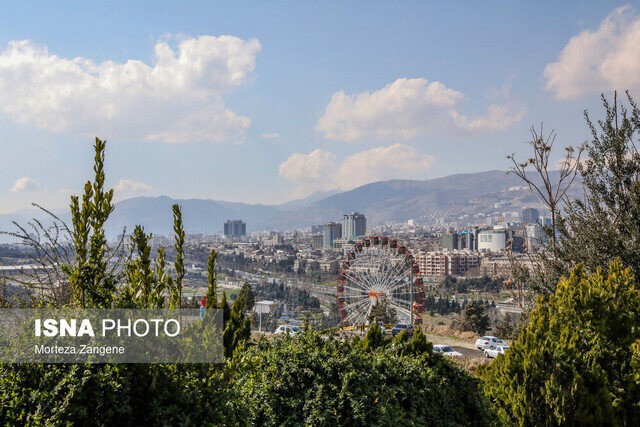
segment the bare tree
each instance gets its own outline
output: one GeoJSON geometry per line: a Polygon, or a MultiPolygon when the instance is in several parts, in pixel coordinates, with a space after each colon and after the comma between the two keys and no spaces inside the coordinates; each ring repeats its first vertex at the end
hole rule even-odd
{"type": "Polygon", "coordinates": [[[531,134],[531,140],[527,142],[533,150],[533,156],[522,162],[517,161],[514,153],[506,157],[514,163],[507,173],[513,173],[524,181],[528,186],[530,190],[551,213],[551,232],[552,242],[555,247],[556,240],[556,220],[559,210],[559,205],[576,178],[581,155],[584,149],[583,144],[576,150],[571,146],[565,147],[565,156],[558,164],[550,163],[552,151],[557,135],[554,129],[545,137],[542,123],[538,132],[533,125],[530,130],[531,134]],[[555,181],[549,173],[559,167],[559,176],[555,181]],[[541,178],[541,183],[537,183],[531,175],[536,175],[541,178]],[[530,167],[534,167],[530,174],[527,170],[530,167]]]}
{"type": "MultiPolygon", "coordinates": [[[[63,270],[63,266],[76,265],[72,233],[68,225],[60,218],[49,210],[37,204],[31,204],[43,213],[46,219],[33,218],[25,224],[13,221],[16,231],[0,231],[0,234],[11,236],[28,249],[29,265],[17,266],[17,274],[10,279],[30,291],[30,295],[23,303],[29,305],[51,304],[59,307],[68,304],[72,299],[72,293],[69,285],[68,274],[63,270]]],[[[114,275],[120,272],[131,255],[131,250],[126,243],[126,229],[120,235],[114,247],[108,249],[107,262],[109,266],[107,274],[114,275]]],[[[8,306],[9,302],[3,295],[3,303],[8,306]]],[[[6,281],[6,277],[0,277],[0,280],[6,281]]]]}

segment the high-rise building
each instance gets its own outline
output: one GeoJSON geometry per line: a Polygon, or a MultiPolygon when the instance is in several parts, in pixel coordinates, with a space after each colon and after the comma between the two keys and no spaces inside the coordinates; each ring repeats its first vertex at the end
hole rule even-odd
{"type": "Polygon", "coordinates": [[[312,225],[310,228],[311,233],[312,235],[321,234],[323,233],[323,226],[322,224],[320,225],[312,225]]]}
{"type": "Polygon", "coordinates": [[[451,251],[458,248],[458,234],[454,232],[447,232],[449,233],[444,233],[441,238],[441,245],[443,249],[449,250],[451,251]]]}
{"type": "Polygon", "coordinates": [[[224,224],[224,235],[228,237],[237,237],[246,235],[246,223],[241,220],[227,220],[224,224]]]}
{"type": "Polygon", "coordinates": [[[342,224],[334,222],[330,222],[323,225],[323,249],[332,249],[333,247],[334,240],[342,238],[342,224]]]}
{"type": "Polygon", "coordinates": [[[523,208],[522,211],[522,223],[525,224],[535,223],[538,221],[539,215],[538,209],[534,208],[523,208]]]}
{"type": "Polygon", "coordinates": [[[342,235],[347,238],[351,237],[355,237],[364,236],[366,233],[366,220],[365,215],[357,212],[351,212],[343,216],[342,225],[342,235]]]}

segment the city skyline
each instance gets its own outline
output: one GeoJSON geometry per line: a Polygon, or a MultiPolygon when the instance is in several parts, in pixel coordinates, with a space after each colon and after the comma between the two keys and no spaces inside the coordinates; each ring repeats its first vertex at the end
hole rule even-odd
{"type": "Polygon", "coordinates": [[[597,110],[600,92],[630,89],[632,96],[640,93],[640,59],[629,42],[640,35],[638,2],[606,2],[583,9],[576,3],[559,5],[542,1],[533,5],[414,5],[410,8],[384,4],[333,4],[328,7],[280,2],[279,6],[254,3],[249,8],[226,4],[191,3],[190,7],[144,4],[112,6],[107,10],[95,5],[65,6],[42,4],[36,8],[15,4],[2,6],[6,24],[0,29],[0,140],[3,152],[0,174],[0,213],[12,212],[36,201],[52,208],[66,207],[70,193],[78,193],[90,175],[92,136],[108,139],[107,184],[115,188],[117,200],[140,195],[166,195],[176,198],[200,198],[270,204],[303,197],[316,191],[347,190],[369,182],[391,179],[428,179],[458,173],[508,168],[507,153],[523,151],[529,126],[544,121],[548,129],[557,128],[561,145],[578,144],[589,136],[582,114],[583,108],[597,110]]]}

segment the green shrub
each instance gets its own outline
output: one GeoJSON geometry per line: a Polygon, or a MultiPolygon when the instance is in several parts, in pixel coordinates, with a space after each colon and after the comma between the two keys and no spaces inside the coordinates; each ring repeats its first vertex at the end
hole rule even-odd
{"type": "Polygon", "coordinates": [[[606,276],[600,271],[591,275],[586,274],[582,265],[576,266],[569,279],[560,280],[555,293],[546,304],[541,303],[531,316],[531,322],[506,354],[500,357],[489,367],[480,367],[478,371],[485,381],[485,392],[496,406],[501,419],[510,424],[616,424],[635,425],[640,419],[640,294],[631,270],[624,269],[619,261],[613,261],[606,276]]]}
{"type": "Polygon", "coordinates": [[[63,424],[94,425],[166,425],[217,423],[238,424],[247,416],[235,392],[226,384],[224,368],[206,365],[117,365],[99,364],[74,365],[17,364],[0,366],[0,425],[63,424]]]}
{"type": "Polygon", "coordinates": [[[258,425],[415,425],[489,423],[492,418],[478,380],[440,356],[425,352],[416,355],[400,351],[391,346],[370,349],[358,342],[352,343],[333,337],[325,338],[313,330],[291,338],[263,339],[238,356],[235,382],[251,411],[251,423],[258,425]]]}

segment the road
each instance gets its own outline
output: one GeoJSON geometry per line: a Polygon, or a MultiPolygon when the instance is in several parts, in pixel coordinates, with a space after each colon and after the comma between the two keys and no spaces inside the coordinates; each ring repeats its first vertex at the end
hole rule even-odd
{"type": "Polygon", "coordinates": [[[474,343],[468,342],[457,338],[438,335],[430,334],[427,333],[426,336],[428,340],[434,344],[442,344],[451,346],[454,350],[460,352],[465,357],[471,359],[484,357],[484,353],[475,347],[474,343]]]}

